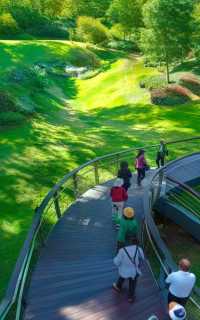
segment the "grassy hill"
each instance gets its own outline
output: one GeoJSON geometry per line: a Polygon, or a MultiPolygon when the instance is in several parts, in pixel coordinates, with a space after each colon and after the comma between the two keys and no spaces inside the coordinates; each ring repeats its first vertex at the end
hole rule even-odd
{"type": "Polygon", "coordinates": [[[1,185],[0,202],[0,248],[1,264],[0,295],[2,295],[34,214],[34,209],[40,202],[49,189],[67,172],[82,163],[99,155],[129,147],[155,143],[162,137],[169,139],[183,138],[197,135],[199,131],[200,105],[196,102],[175,107],[165,107],[155,106],[150,103],[149,91],[138,88],[140,76],[157,74],[159,72],[152,68],[144,68],[142,58],[131,55],[127,56],[123,52],[105,50],[74,43],[59,41],[0,41],[0,75],[1,79],[0,90],[7,90],[17,101],[28,109],[30,105],[34,107],[34,114],[28,116],[19,124],[11,126],[2,126],[0,130],[1,185]],[[85,80],[67,77],[57,74],[58,70],[47,75],[48,84],[42,90],[30,79],[21,79],[16,81],[12,74],[24,69],[28,70],[37,63],[48,64],[54,64],[58,62],[78,66],[87,66],[90,70],[85,80]]]}

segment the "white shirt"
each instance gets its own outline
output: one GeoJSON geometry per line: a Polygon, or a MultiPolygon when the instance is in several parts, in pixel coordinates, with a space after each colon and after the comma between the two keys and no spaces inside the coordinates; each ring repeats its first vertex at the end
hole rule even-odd
{"type": "Polygon", "coordinates": [[[127,246],[126,249],[133,261],[135,255],[135,261],[135,265],[132,263],[127,254],[123,248],[120,249],[117,255],[114,259],[114,264],[118,267],[119,275],[124,278],[132,278],[134,279],[136,275],[136,270],[138,274],[141,274],[141,272],[139,268],[139,261],[140,259],[144,260],[144,255],[143,251],[139,246],[136,255],[136,257],[135,254],[136,250],[136,245],[130,245],[132,246],[127,246]]]}
{"type": "Polygon", "coordinates": [[[181,270],[180,270],[176,272],[172,272],[166,279],[166,283],[170,284],[169,289],[170,293],[175,296],[179,298],[185,298],[189,297],[194,286],[196,280],[196,276],[192,273],[188,272],[185,272],[181,270]]]}

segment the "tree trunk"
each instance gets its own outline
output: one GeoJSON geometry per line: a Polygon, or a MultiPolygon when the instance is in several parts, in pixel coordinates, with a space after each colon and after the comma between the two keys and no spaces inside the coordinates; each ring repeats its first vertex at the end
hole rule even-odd
{"type": "Polygon", "coordinates": [[[167,83],[169,84],[170,83],[170,79],[169,66],[169,60],[167,55],[166,58],[166,71],[167,83]]]}

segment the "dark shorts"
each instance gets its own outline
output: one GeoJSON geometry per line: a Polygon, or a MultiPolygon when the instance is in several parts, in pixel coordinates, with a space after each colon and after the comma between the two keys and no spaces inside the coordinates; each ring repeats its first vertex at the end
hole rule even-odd
{"type": "Polygon", "coordinates": [[[180,298],[175,296],[169,292],[168,295],[168,304],[171,302],[176,302],[183,306],[185,306],[189,297],[184,298],[180,298]]]}

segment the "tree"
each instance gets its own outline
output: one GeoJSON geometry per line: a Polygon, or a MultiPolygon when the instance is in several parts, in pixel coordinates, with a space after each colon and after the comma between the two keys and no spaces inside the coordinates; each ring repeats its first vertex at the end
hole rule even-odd
{"type": "Polygon", "coordinates": [[[111,0],[65,0],[67,10],[67,15],[73,18],[77,18],[79,16],[89,16],[97,18],[99,17],[103,17],[105,14],[110,4],[111,0]]]}
{"type": "Polygon", "coordinates": [[[125,39],[127,35],[129,35],[137,29],[143,26],[142,13],[142,8],[144,1],[145,0],[112,0],[111,4],[107,13],[108,17],[111,19],[112,23],[120,24],[121,26],[121,30],[123,30],[125,39]]]}
{"type": "Polygon", "coordinates": [[[149,0],[144,6],[143,10],[144,22],[146,29],[143,29],[141,37],[141,46],[144,52],[150,57],[158,61],[164,61],[166,65],[167,81],[170,82],[169,75],[169,68],[170,64],[186,56],[191,48],[192,42],[192,36],[194,29],[193,8],[194,10],[195,0],[149,0]]]}

